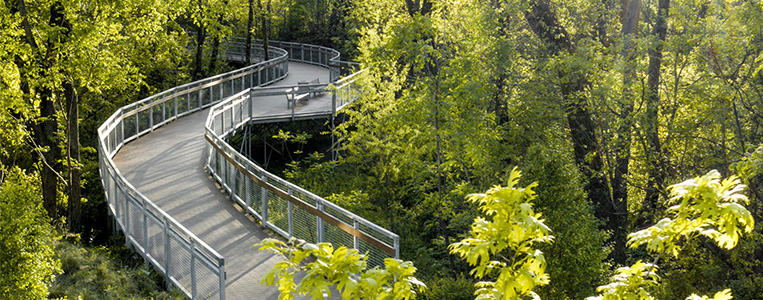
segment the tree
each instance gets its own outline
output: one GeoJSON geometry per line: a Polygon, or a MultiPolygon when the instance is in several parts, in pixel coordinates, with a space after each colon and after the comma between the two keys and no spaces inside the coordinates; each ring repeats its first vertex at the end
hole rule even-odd
{"type": "Polygon", "coordinates": [[[488,218],[476,217],[468,237],[450,246],[451,252],[458,255],[474,267],[470,273],[478,279],[496,276],[495,281],[484,280],[477,283],[476,299],[522,299],[526,297],[539,298],[533,290],[536,286],[548,284],[549,278],[545,272],[546,260],[542,252],[534,244],[551,242],[553,238],[550,234],[550,230],[544,223],[540,214],[534,212],[532,202],[536,195],[533,189],[538,183],[533,183],[526,187],[517,187],[522,173],[515,168],[512,171],[506,187],[497,186],[490,189],[484,194],[471,194],[469,200],[479,204],[481,212],[488,218]]]}
{"type": "Polygon", "coordinates": [[[14,57],[15,68],[10,76],[17,80],[10,81],[19,92],[14,96],[39,110],[18,118],[27,120],[34,133],[30,148],[39,155],[43,197],[46,209],[52,219],[58,220],[58,202],[59,185],[64,186],[69,213],[66,219],[71,232],[81,231],[82,175],[82,164],[80,154],[80,112],[85,106],[86,112],[106,102],[103,95],[112,90],[134,90],[141,85],[142,73],[135,67],[140,60],[137,56],[145,56],[147,49],[169,44],[173,39],[160,44],[156,41],[159,35],[170,35],[160,30],[179,14],[180,9],[177,2],[147,1],[142,2],[122,1],[104,3],[47,1],[39,2],[32,8],[27,7],[25,0],[18,0],[2,6],[10,12],[13,22],[2,28],[2,36],[7,37],[17,37],[20,42],[12,43],[8,55],[14,57]]]}
{"type": "Polygon", "coordinates": [[[48,287],[60,270],[60,263],[53,258],[53,250],[50,245],[53,238],[53,229],[42,206],[42,199],[37,178],[23,173],[20,169],[14,168],[10,170],[0,169],[0,176],[2,183],[0,187],[0,297],[4,299],[47,299],[48,293],[48,287]]]}

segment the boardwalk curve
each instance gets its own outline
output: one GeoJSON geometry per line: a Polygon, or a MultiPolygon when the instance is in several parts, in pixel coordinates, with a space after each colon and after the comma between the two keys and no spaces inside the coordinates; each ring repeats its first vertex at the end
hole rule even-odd
{"type": "MultiPolygon", "coordinates": [[[[371,253],[374,260],[397,256],[399,247],[397,236],[261,169],[239,154],[224,141],[225,137],[248,123],[282,121],[309,118],[333,118],[337,110],[357,97],[351,78],[337,82],[335,90],[322,85],[308,86],[319,95],[294,108],[286,108],[285,87],[318,78],[321,83],[333,82],[341,73],[335,62],[339,54],[332,49],[302,44],[275,42],[280,47],[271,50],[271,60],[171,89],[119,109],[99,129],[100,172],[111,215],[117,228],[125,234],[126,244],[142,255],[148,263],[164,275],[169,285],[180,290],[192,299],[277,299],[277,290],[259,285],[258,280],[279,259],[270,253],[256,251],[250,246],[267,236],[251,218],[256,217],[265,226],[285,237],[292,236],[314,242],[325,241],[344,244],[371,253]],[[279,87],[259,88],[277,82],[279,87]],[[231,206],[231,200],[238,202],[241,207],[231,206]],[[228,197],[220,192],[219,187],[228,193],[228,197]]],[[[229,57],[244,57],[234,43],[228,50],[229,57]]]]}

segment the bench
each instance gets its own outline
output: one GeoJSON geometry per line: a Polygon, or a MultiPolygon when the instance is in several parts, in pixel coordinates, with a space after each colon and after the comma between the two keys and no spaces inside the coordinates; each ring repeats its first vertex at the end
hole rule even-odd
{"type": "Polygon", "coordinates": [[[309,92],[301,93],[301,91],[299,90],[304,90],[304,88],[300,89],[297,85],[297,87],[293,87],[285,90],[287,102],[287,109],[293,107],[291,106],[295,106],[297,102],[309,97],[309,92]]]}
{"type": "Polygon", "coordinates": [[[323,91],[320,89],[313,89],[308,86],[320,84],[319,78],[317,78],[309,81],[299,81],[297,86],[290,88],[285,90],[287,102],[287,109],[295,106],[297,102],[302,100],[311,96],[315,96],[323,91]]]}

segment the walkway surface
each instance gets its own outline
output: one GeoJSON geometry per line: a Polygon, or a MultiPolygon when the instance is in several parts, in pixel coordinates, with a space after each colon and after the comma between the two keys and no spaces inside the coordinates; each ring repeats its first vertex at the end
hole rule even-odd
{"type": "MultiPolygon", "coordinates": [[[[115,163],[126,179],[141,192],[167,213],[223,256],[225,260],[227,299],[277,299],[278,291],[274,286],[267,287],[259,283],[260,278],[281,258],[270,252],[258,251],[252,246],[268,236],[257,223],[245,216],[221,191],[204,169],[207,154],[204,125],[209,109],[179,119],[125,145],[114,158],[115,163]]],[[[273,85],[295,85],[299,82],[319,78],[321,83],[329,83],[329,69],[307,64],[289,62],[289,76],[273,85]]],[[[264,118],[270,115],[284,115],[290,113],[291,109],[287,110],[285,96],[259,97],[256,108],[264,118]]],[[[331,97],[322,96],[297,105],[297,112],[314,111],[331,111],[331,97]]]]}

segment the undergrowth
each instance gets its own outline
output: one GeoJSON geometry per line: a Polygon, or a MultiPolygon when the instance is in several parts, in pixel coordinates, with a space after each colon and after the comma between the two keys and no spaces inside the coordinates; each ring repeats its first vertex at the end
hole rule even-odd
{"type": "Polygon", "coordinates": [[[142,258],[127,248],[122,244],[116,243],[108,248],[104,246],[83,246],[80,242],[62,239],[55,242],[55,258],[60,260],[62,273],[56,277],[49,291],[49,298],[56,299],[78,299],[89,300],[112,299],[183,299],[179,292],[175,291],[166,292],[163,277],[152,269],[144,265],[142,258]]]}

